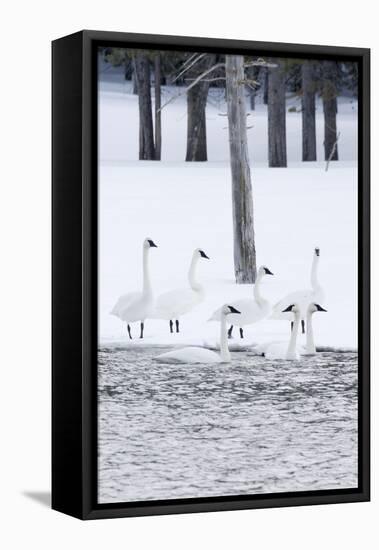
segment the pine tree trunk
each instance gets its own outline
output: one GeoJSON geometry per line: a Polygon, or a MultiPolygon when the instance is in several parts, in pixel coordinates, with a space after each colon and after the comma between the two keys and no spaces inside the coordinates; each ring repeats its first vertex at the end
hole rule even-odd
{"type": "Polygon", "coordinates": [[[155,89],[155,160],[161,160],[161,144],[162,140],[161,129],[161,68],[161,61],[160,54],[161,53],[157,52],[154,59],[154,67],[155,89]]]}
{"type": "Polygon", "coordinates": [[[254,283],[256,278],[256,257],[252,190],[249,161],[246,124],[245,87],[243,83],[244,77],[244,57],[239,55],[226,55],[226,86],[228,121],[232,183],[233,226],[234,242],[234,259],[235,277],[237,283],[254,283]]]}
{"type": "MultiPolygon", "coordinates": [[[[207,161],[206,119],[206,107],[209,88],[209,82],[204,81],[200,81],[197,85],[190,89],[187,94],[187,142],[186,161],[207,161]]],[[[212,67],[216,60],[216,56],[212,54],[208,54],[203,60],[203,62],[195,65],[197,72],[191,71],[188,76],[196,77],[196,75],[212,67]]]]}
{"type": "Polygon", "coordinates": [[[323,61],[323,87],[322,94],[324,113],[324,142],[325,160],[338,160],[337,131],[337,124],[336,120],[337,110],[337,99],[336,76],[337,66],[335,61],[323,61]]]}
{"type": "Polygon", "coordinates": [[[286,137],[286,111],[285,88],[285,76],[283,67],[280,60],[272,60],[279,66],[269,69],[268,86],[268,133],[269,167],[287,167],[286,137]]]}
{"type": "Polygon", "coordinates": [[[135,68],[133,68],[131,80],[132,80],[132,92],[134,95],[138,95],[138,85],[137,81],[135,68]]]}
{"type": "Polygon", "coordinates": [[[151,95],[150,68],[149,58],[143,51],[137,51],[134,58],[138,92],[139,108],[140,138],[140,143],[139,160],[155,160],[154,132],[153,131],[152,106],[151,95]]]}
{"type": "Polygon", "coordinates": [[[315,97],[316,87],[314,77],[314,67],[311,61],[304,61],[302,65],[302,161],[317,161],[316,142],[316,131],[315,108],[315,97]]]}

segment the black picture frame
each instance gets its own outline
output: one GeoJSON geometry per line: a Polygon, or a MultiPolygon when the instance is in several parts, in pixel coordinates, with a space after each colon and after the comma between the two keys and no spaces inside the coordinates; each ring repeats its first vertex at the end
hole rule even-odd
{"type": "Polygon", "coordinates": [[[84,30],[52,42],[52,116],[53,246],[52,339],[52,508],[81,519],[88,519],[275,507],[366,501],[370,499],[370,214],[370,49],[216,39],[136,34],[84,30]],[[359,228],[358,266],[359,302],[359,408],[358,413],[359,435],[359,485],[357,489],[327,490],[246,496],[201,498],[112,504],[98,504],[96,497],[97,475],[97,410],[96,406],[97,372],[97,75],[97,59],[94,51],[99,45],[156,49],[170,49],[191,51],[248,53],[304,58],[343,59],[357,61],[359,68],[359,133],[358,156],[359,186],[358,214],[359,228]]]}

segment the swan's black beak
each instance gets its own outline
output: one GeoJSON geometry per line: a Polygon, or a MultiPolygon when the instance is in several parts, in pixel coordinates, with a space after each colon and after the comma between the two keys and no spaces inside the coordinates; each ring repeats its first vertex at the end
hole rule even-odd
{"type": "Polygon", "coordinates": [[[285,309],[281,311],[284,313],[285,312],[292,312],[292,308],[296,306],[293,304],[292,304],[290,305],[285,309]]]}
{"type": "Polygon", "coordinates": [[[150,247],[158,247],[152,240],[148,240],[150,247]]]}
{"type": "Polygon", "coordinates": [[[240,314],[241,314],[241,312],[232,306],[228,306],[230,310],[231,313],[240,314]]]}
{"type": "Polygon", "coordinates": [[[269,269],[265,267],[264,270],[265,270],[265,274],[270,275],[274,275],[269,269]]]}
{"type": "Polygon", "coordinates": [[[320,255],[320,250],[317,246],[315,249],[315,253],[317,257],[318,256],[320,255]]]}
{"type": "Polygon", "coordinates": [[[323,312],[327,312],[327,310],[323,308],[323,307],[318,304],[315,304],[316,307],[318,311],[323,312]]]}
{"type": "Polygon", "coordinates": [[[200,252],[201,257],[206,259],[210,259],[203,250],[198,251],[200,252]]]}

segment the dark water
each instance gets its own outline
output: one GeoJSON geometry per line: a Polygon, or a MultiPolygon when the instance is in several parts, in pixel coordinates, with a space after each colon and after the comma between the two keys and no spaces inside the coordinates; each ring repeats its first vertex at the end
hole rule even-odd
{"type": "Polygon", "coordinates": [[[245,352],[234,353],[231,365],[166,365],[154,362],[152,358],[166,349],[102,349],[99,353],[99,502],[108,502],[250,494],[357,487],[357,355],[353,353],[319,353],[316,357],[304,358],[299,362],[269,361],[245,352]]]}

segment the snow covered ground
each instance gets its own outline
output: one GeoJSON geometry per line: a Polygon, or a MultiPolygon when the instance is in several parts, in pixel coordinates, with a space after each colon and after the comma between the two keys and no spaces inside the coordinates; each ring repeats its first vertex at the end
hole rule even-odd
{"type": "MultiPolygon", "coordinates": [[[[146,345],[213,344],[218,340],[219,324],[206,322],[215,308],[237,297],[253,295],[251,285],[235,285],[233,270],[231,195],[226,123],[224,103],[219,91],[214,92],[207,110],[209,163],[185,163],[186,112],[185,99],[181,98],[163,110],[163,162],[138,161],[138,121],[137,98],[127,92],[127,85],[102,83],[100,89],[99,252],[99,344],[146,345]],[[142,288],[142,242],[145,237],[153,238],[159,248],[151,250],[151,271],[154,294],[187,286],[187,273],[193,249],[201,246],[212,260],[199,261],[198,274],[207,291],[205,301],[181,320],[182,334],[169,334],[167,321],[147,320],[144,340],[128,341],[125,324],[108,313],[120,294],[142,288]]],[[[289,291],[309,287],[312,256],[315,245],[321,248],[319,278],[326,294],[324,306],[329,313],[314,314],[315,345],[357,348],[357,125],[356,104],[347,99],[340,101],[337,124],[341,134],[339,149],[341,161],[332,163],[327,173],[324,162],[301,163],[301,113],[288,113],[287,120],[289,167],[284,169],[267,168],[267,128],[265,108],[262,104],[250,117],[254,126],[249,132],[254,200],[257,257],[258,265],[266,264],[276,276],[264,279],[262,292],[274,303],[289,291]]],[[[266,320],[245,329],[245,344],[289,338],[288,322],[266,320]]],[[[322,112],[319,107],[317,116],[318,156],[322,160],[322,112]]],[[[138,328],[135,324],[132,331],[138,337],[138,328]]]]}

